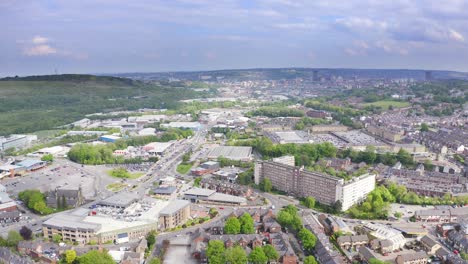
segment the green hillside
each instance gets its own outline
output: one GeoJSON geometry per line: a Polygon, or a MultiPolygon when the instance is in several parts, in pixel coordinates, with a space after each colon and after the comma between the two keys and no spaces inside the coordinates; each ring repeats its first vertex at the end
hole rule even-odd
{"type": "Polygon", "coordinates": [[[90,113],[120,110],[132,110],[144,107],[151,108],[176,108],[178,100],[197,97],[201,95],[186,87],[173,87],[169,84],[150,84],[123,78],[87,75],[51,75],[49,76],[34,76],[19,78],[8,78],[0,79],[0,135],[5,135],[13,133],[24,133],[49,129],[75,121],[90,113]]]}

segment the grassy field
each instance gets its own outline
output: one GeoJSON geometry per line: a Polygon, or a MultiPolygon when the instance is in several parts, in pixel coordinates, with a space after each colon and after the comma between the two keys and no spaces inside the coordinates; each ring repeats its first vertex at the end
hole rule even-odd
{"type": "Polygon", "coordinates": [[[189,172],[193,165],[192,163],[182,163],[178,165],[176,170],[178,173],[185,174],[189,172]]]}
{"type": "Polygon", "coordinates": [[[117,182],[110,184],[106,186],[106,189],[113,192],[117,192],[121,190],[126,187],[127,187],[127,184],[122,183],[118,182],[117,182]]]}
{"type": "Polygon", "coordinates": [[[386,110],[391,106],[392,106],[395,108],[401,108],[406,107],[410,105],[410,103],[405,101],[397,101],[385,100],[381,100],[383,101],[378,101],[371,103],[365,103],[364,106],[374,106],[381,107],[386,110]]]}
{"type": "Polygon", "coordinates": [[[107,172],[109,176],[116,178],[125,179],[135,179],[139,178],[145,174],[146,173],[141,172],[131,173],[125,170],[125,171],[122,170],[118,168],[116,169],[110,170],[107,172]]]}

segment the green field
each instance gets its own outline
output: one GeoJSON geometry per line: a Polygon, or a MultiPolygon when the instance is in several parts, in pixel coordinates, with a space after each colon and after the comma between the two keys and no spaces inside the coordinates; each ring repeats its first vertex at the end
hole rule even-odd
{"type": "Polygon", "coordinates": [[[126,170],[127,169],[119,168],[115,168],[117,169],[110,170],[107,172],[109,176],[116,178],[125,179],[135,179],[139,178],[145,174],[146,173],[141,172],[131,173],[126,170]]]}
{"type": "Polygon", "coordinates": [[[182,163],[178,165],[176,171],[181,174],[185,174],[189,172],[193,165],[192,163],[182,163]]]}
{"type": "Polygon", "coordinates": [[[401,108],[410,106],[410,103],[405,101],[397,101],[385,100],[381,100],[383,101],[378,101],[370,103],[365,103],[364,106],[372,106],[381,107],[381,108],[386,110],[391,106],[393,106],[395,108],[401,108]]]}

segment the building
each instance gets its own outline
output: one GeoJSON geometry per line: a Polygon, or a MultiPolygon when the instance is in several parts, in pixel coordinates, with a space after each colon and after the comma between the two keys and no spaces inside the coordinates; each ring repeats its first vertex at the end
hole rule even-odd
{"type": "Polygon", "coordinates": [[[387,248],[383,251],[393,252],[392,251],[398,250],[403,248],[406,242],[406,240],[402,234],[402,233],[390,227],[378,224],[367,223],[364,227],[366,231],[370,237],[375,239],[384,242],[381,246],[387,248]],[[384,241],[389,241],[385,243],[384,241]]]}
{"type": "Polygon", "coordinates": [[[337,132],[343,132],[348,131],[348,127],[341,125],[316,125],[312,126],[310,131],[314,133],[320,133],[337,132]]]}
{"type": "Polygon", "coordinates": [[[121,139],[121,137],[112,135],[104,135],[100,136],[99,140],[105,142],[111,143],[115,143],[116,141],[121,139]]]}
{"type": "Polygon", "coordinates": [[[19,166],[6,164],[1,166],[0,167],[0,179],[4,177],[14,177],[16,172],[16,171],[21,170],[21,167],[19,166]]]}
{"type": "Polygon", "coordinates": [[[422,246],[429,255],[435,255],[437,251],[437,250],[441,248],[441,245],[436,241],[432,238],[426,235],[427,236],[422,237],[420,242],[422,246]]]}
{"type": "Polygon", "coordinates": [[[446,207],[448,208],[439,209],[419,210],[415,212],[416,221],[427,222],[440,222],[447,223],[456,222],[460,219],[468,217],[468,207],[458,207],[454,208],[450,207],[446,207]]]}
{"type": "Polygon", "coordinates": [[[209,158],[207,159],[217,159],[220,157],[222,157],[233,160],[250,161],[251,159],[252,151],[252,147],[236,146],[220,146],[211,150],[207,157],[209,158]]]}
{"type": "MultiPolygon", "coordinates": [[[[273,187],[277,189],[299,197],[313,197],[322,204],[333,206],[340,200],[342,210],[346,210],[354,204],[359,202],[366,198],[368,194],[375,188],[375,175],[366,174],[355,178],[347,182],[340,178],[320,173],[307,171],[302,168],[272,161],[266,161],[255,164],[255,183],[260,185],[260,181],[264,179],[269,179],[273,187]]],[[[292,163],[289,158],[288,161],[292,163]]]]}
{"type": "Polygon", "coordinates": [[[76,188],[72,187],[58,187],[54,189],[56,190],[49,191],[46,198],[47,206],[54,208],[75,208],[83,204],[84,204],[85,200],[83,196],[81,187],[76,188]]]}
{"type": "Polygon", "coordinates": [[[153,142],[148,144],[143,147],[143,150],[147,152],[148,154],[156,156],[157,155],[161,156],[162,155],[173,145],[175,141],[170,141],[168,142],[153,142]]]}
{"type": "Polygon", "coordinates": [[[369,244],[369,239],[367,235],[357,235],[353,236],[342,236],[338,237],[337,242],[339,246],[343,249],[344,249],[348,250],[352,248],[356,250],[357,249],[362,246],[365,246],[369,244]]]}
{"type": "Polygon", "coordinates": [[[188,129],[197,131],[201,129],[202,125],[198,122],[171,122],[167,124],[161,124],[161,127],[168,128],[173,128],[188,129]]]}
{"type": "Polygon", "coordinates": [[[220,166],[219,162],[211,161],[207,161],[199,166],[199,167],[192,169],[191,172],[194,175],[199,176],[216,172],[218,169],[219,171],[220,166]]]}
{"type": "Polygon", "coordinates": [[[372,174],[367,174],[357,177],[353,177],[350,181],[345,183],[342,187],[342,194],[341,192],[342,198],[341,197],[342,204],[342,210],[346,210],[355,204],[359,203],[365,199],[369,193],[373,191],[375,187],[376,176],[372,174]]]}
{"type": "Polygon", "coordinates": [[[415,252],[398,255],[395,261],[398,264],[424,264],[428,263],[428,257],[426,253],[422,251],[418,252],[415,252]]]}
{"type": "Polygon", "coordinates": [[[27,171],[35,171],[44,168],[47,164],[47,162],[39,160],[40,159],[26,159],[22,161],[15,164],[17,166],[18,166],[27,171]]]}
{"type": "Polygon", "coordinates": [[[397,142],[401,140],[404,134],[404,130],[399,129],[395,129],[391,127],[386,126],[379,124],[367,124],[366,129],[371,134],[383,139],[388,140],[392,142],[397,142]]]}
{"type": "Polygon", "coordinates": [[[21,149],[26,147],[30,144],[32,140],[37,140],[37,136],[31,135],[32,136],[24,135],[11,135],[11,136],[7,138],[3,137],[0,137],[0,151],[4,151],[10,149],[21,149]]]}
{"type": "Polygon", "coordinates": [[[184,193],[184,199],[190,201],[194,203],[203,203],[216,204],[237,205],[245,205],[248,201],[243,197],[239,197],[231,195],[216,192],[215,190],[206,189],[194,187],[190,189],[184,193]]]}
{"type": "Polygon", "coordinates": [[[190,216],[190,202],[185,200],[175,200],[161,210],[159,214],[159,225],[160,229],[164,230],[174,228],[182,225],[186,223],[190,216]]]}
{"type": "Polygon", "coordinates": [[[160,186],[160,187],[153,189],[153,195],[161,197],[167,198],[171,196],[175,193],[177,188],[174,186],[160,186]]]}

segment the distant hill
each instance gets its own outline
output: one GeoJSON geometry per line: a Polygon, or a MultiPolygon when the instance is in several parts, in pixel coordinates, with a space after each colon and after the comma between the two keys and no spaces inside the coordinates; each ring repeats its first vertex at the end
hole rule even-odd
{"type": "MultiPolygon", "coordinates": [[[[171,78],[185,80],[199,80],[203,79],[212,81],[217,79],[228,80],[274,80],[283,79],[306,78],[312,78],[315,70],[319,76],[327,78],[334,76],[340,76],[344,78],[350,78],[387,79],[410,78],[422,81],[425,77],[425,70],[397,69],[368,69],[312,68],[277,68],[273,69],[265,68],[257,69],[240,69],[224,70],[204,71],[182,72],[167,72],[145,73],[132,73],[108,74],[113,76],[144,80],[161,80],[171,78]]],[[[451,71],[431,71],[434,79],[468,79],[468,73],[451,71]]]]}
{"type": "Polygon", "coordinates": [[[0,79],[0,135],[5,135],[13,133],[24,133],[54,128],[78,120],[91,113],[121,110],[132,110],[144,107],[153,108],[175,108],[180,99],[194,98],[199,95],[191,89],[185,88],[175,88],[167,84],[161,85],[145,83],[125,78],[105,76],[81,75],[65,74],[67,75],[54,75],[19,77],[12,77],[0,79]]]}

